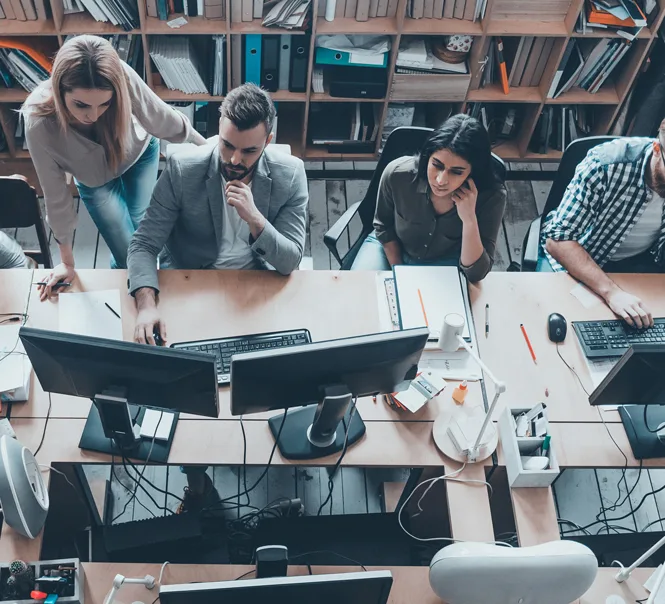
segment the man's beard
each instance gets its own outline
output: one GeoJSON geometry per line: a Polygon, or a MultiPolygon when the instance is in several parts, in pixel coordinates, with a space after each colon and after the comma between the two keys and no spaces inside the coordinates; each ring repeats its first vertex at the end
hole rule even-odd
{"type": "Polygon", "coordinates": [[[248,168],[242,165],[234,165],[230,163],[221,163],[221,171],[223,176],[226,181],[240,181],[253,172],[256,165],[255,164],[248,168]]]}

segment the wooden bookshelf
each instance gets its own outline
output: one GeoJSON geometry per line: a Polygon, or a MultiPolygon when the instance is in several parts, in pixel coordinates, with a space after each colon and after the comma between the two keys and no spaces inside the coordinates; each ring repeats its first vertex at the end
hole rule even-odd
{"type": "MultiPolygon", "coordinates": [[[[309,160],[369,160],[378,158],[383,124],[389,106],[397,53],[402,36],[433,36],[467,34],[474,38],[469,58],[470,84],[465,96],[442,93],[441,98],[413,98],[414,103],[451,103],[456,110],[464,111],[469,103],[503,104],[508,103],[520,105],[521,124],[515,139],[497,144],[493,150],[506,160],[554,161],[560,158],[561,152],[553,151],[543,155],[531,152],[527,147],[543,108],[549,105],[592,105],[599,116],[593,134],[605,134],[615,121],[652,46],[665,17],[665,0],[659,0],[648,28],[644,28],[630,50],[611,77],[595,95],[575,88],[556,99],[548,99],[547,94],[568,41],[572,38],[617,38],[616,33],[595,31],[583,36],[575,31],[576,22],[585,0],[572,0],[548,4],[562,7],[559,13],[541,12],[537,0],[489,0],[484,17],[477,22],[450,18],[431,18],[413,19],[406,16],[407,0],[398,0],[396,17],[377,17],[362,21],[347,17],[327,21],[319,14],[320,2],[312,0],[309,31],[293,31],[263,27],[260,19],[237,23],[231,21],[231,3],[242,0],[226,0],[226,19],[210,20],[200,17],[185,17],[188,23],[174,30],[166,22],[146,15],[146,0],[136,0],[140,18],[140,29],[130,32],[141,36],[145,57],[151,37],[162,35],[192,35],[199,36],[291,33],[296,36],[311,34],[306,92],[298,93],[282,90],[271,93],[273,99],[279,103],[278,142],[289,143],[294,154],[309,160]],[[388,67],[388,86],[384,99],[332,98],[328,91],[318,94],[311,91],[316,36],[333,34],[380,34],[389,36],[391,45],[388,67]],[[309,144],[308,126],[311,103],[330,103],[331,112],[335,110],[335,103],[356,101],[377,103],[380,109],[381,122],[373,153],[327,153],[325,148],[309,144]],[[495,36],[511,37],[532,36],[555,38],[554,46],[539,86],[512,87],[506,96],[497,83],[480,88],[481,62],[495,36]]],[[[35,40],[47,40],[56,50],[68,34],[81,33],[103,34],[128,33],[108,23],[98,23],[88,13],[64,14],[63,0],[46,0],[52,17],[44,21],[0,20],[0,36],[31,37],[35,40]]],[[[191,95],[166,88],[158,77],[150,71],[155,68],[148,62],[147,84],[167,102],[222,102],[223,96],[191,95]]],[[[28,94],[20,88],[7,89],[0,87],[0,112],[23,102],[28,94]]],[[[29,162],[29,153],[14,147],[11,121],[3,120],[2,129],[12,140],[8,152],[0,153],[0,158],[29,162]]],[[[227,44],[225,63],[225,80],[229,84],[231,68],[231,45],[227,44]]],[[[169,15],[169,21],[182,15],[169,15]]]]}

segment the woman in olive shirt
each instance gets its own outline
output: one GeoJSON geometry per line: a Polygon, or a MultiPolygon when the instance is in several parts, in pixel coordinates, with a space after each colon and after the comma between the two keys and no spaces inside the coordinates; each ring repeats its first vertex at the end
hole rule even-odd
{"type": "Polygon", "coordinates": [[[352,266],[352,270],[388,270],[396,264],[431,265],[458,265],[472,283],[482,280],[492,267],[498,234],[506,203],[506,190],[493,165],[489,136],[479,120],[460,114],[450,118],[432,134],[416,157],[402,157],[391,162],[385,169],[380,182],[374,225],[375,231],[365,240],[352,266]]]}

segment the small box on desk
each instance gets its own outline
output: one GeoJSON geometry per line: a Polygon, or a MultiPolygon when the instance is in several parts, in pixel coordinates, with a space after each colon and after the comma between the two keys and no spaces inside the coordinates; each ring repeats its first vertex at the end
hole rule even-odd
{"type": "Polygon", "coordinates": [[[84,574],[79,559],[59,559],[34,562],[25,562],[34,576],[30,589],[23,593],[20,576],[16,581],[20,590],[21,598],[17,599],[8,580],[12,575],[9,563],[0,563],[0,602],[10,602],[14,604],[30,604],[36,601],[30,598],[30,591],[36,590],[49,594],[58,594],[58,602],[65,604],[84,604],[84,574]],[[61,579],[71,577],[71,580],[62,581],[61,579]]]}
{"type": "Polygon", "coordinates": [[[506,408],[500,416],[498,424],[502,450],[504,456],[509,484],[511,488],[528,487],[547,487],[551,485],[559,474],[559,468],[553,448],[550,446],[546,453],[549,460],[548,468],[541,470],[528,470],[523,467],[521,458],[532,454],[542,447],[545,437],[517,437],[516,432],[516,423],[515,418],[524,413],[528,412],[531,408],[506,408]]]}

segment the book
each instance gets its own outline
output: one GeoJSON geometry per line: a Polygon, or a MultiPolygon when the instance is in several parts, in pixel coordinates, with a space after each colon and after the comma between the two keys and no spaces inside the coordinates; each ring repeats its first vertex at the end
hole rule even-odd
{"type": "Polygon", "coordinates": [[[541,37],[535,37],[524,71],[522,78],[519,85],[528,87],[532,85],[531,83],[534,78],[534,74],[543,50],[546,39],[541,37]]]}
{"type": "Polygon", "coordinates": [[[555,38],[546,38],[543,48],[531,81],[530,86],[538,86],[540,83],[555,43],[555,38]]]}
{"type": "Polygon", "coordinates": [[[566,48],[553,79],[549,90],[547,94],[547,98],[554,98],[559,90],[559,84],[563,75],[564,71],[576,45],[575,39],[570,39],[567,44],[566,48]]]}

